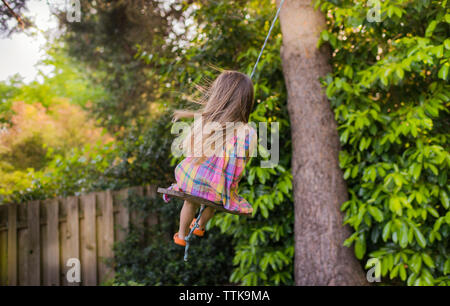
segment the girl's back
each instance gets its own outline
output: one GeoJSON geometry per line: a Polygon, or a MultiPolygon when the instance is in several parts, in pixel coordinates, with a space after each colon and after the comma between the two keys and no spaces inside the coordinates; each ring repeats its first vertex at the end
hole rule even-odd
{"type": "Polygon", "coordinates": [[[177,182],[175,190],[182,191],[223,205],[225,209],[242,213],[252,213],[252,207],[243,197],[239,196],[237,191],[239,182],[242,177],[245,166],[255,147],[257,138],[255,129],[249,125],[243,125],[238,132],[225,143],[225,149],[222,154],[214,154],[206,158],[199,162],[199,158],[191,156],[184,159],[175,169],[175,177],[177,182]]]}
{"type": "MultiPolygon", "coordinates": [[[[173,185],[173,189],[180,191],[221,204],[228,210],[244,213],[252,213],[252,207],[245,199],[238,194],[238,184],[243,174],[244,168],[256,145],[256,131],[248,124],[249,116],[253,106],[253,84],[247,75],[234,71],[223,71],[206,91],[200,103],[204,105],[203,109],[197,113],[182,111],[175,113],[175,118],[186,117],[200,117],[199,123],[195,121],[183,144],[183,148],[186,158],[175,168],[175,176],[177,183],[173,185]]],[[[179,245],[186,246],[185,236],[188,235],[188,227],[192,228],[191,232],[198,236],[204,236],[204,227],[214,213],[213,208],[207,207],[201,215],[200,220],[193,219],[198,205],[185,200],[180,216],[179,231],[174,234],[174,242],[179,245]]]]}

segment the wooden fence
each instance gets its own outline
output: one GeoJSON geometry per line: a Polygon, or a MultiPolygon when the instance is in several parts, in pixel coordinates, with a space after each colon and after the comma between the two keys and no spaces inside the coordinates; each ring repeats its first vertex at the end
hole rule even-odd
{"type": "MultiPolygon", "coordinates": [[[[66,198],[57,198],[20,204],[10,204],[0,206],[0,285],[97,285],[114,276],[114,271],[105,263],[105,259],[111,258],[113,254],[112,246],[114,242],[123,240],[126,235],[129,224],[138,218],[129,212],[124,201],[131,192],[151,199],[156,197],[156,188],[152,186],[145,186],[113,191],[95,192],[80,196],[74,196],[66,198]],[[79,259],[81,270],[81,283],[67,282],[66,273],[73,266],[66,266],[69,258],[79,259]]],[[[147,222],[151,223],[156,222],[156,216],[151,216],[147,222]]]]}

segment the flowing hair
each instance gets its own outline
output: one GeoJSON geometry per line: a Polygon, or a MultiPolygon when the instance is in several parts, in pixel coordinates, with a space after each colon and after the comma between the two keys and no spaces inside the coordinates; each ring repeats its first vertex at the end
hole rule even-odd
{"type": "Polygon", "coordinates": [[[249,117],[253,107],[254,99],[254,91],[251,79],[245,74],[235,71],[224,70],[209,86],[196,86],[201,95],[200,99],[191,100],[203,106],[200,110],[196,111],[182,110],[176,110],[173,117],[175,121],[181,118],[194,118],[194,122],[191,126],[190,131],[187,135],[182,144],[182,150],[186,156],[192,156],[192,148],[194,148],[194,157],[199,157],[199,161],[203,161],[212,154],[219,156],[222,154],[227,140],[235,135],[249,128],[248,123],[249,117]],[[206,147],[209,150],[210,154],[205,154],[202,149],[206,147]],[[201,148],[200,156],[198,153],[201,148]]]}

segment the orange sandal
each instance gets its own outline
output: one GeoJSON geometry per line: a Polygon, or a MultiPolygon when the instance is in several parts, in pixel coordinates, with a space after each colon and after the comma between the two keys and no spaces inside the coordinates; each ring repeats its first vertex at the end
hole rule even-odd
{"type": "Polygon", "coordinates": [[[178,232],[174,234],[173,239],[175,243],[176,244],[182,246],[186,246],[186,242],[185,240],[178,237],[178,232]]]}
{"type": "MultiPolygon", "coordinates": [[[[198,226],[194,231],[193,233],[197,236],[199,237],[203,237],[205,233],[205,229],[200,229],[198,226]]],[[[195,217],[191,223],[190,228],[191,230],[194,226],[196,219],[195,217]]]]}

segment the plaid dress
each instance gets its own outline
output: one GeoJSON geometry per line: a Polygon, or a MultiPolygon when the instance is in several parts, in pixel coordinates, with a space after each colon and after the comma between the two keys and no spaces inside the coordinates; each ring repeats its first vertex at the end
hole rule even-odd
{"type": "Polygon", "coordinates": [[[218,203],[223,205],[225,209],[242,213],[251,213],[253,210],[250,204],[241,196],[237,192],[239,182],[243,174],[243,171],[247,162],[250,157],[250,153],[256,143],[256,132],[253,128],[249,128],[249,133],[246,133],[245,138],[241,136],[235,136],[224,146],[226,147],[224,156],[220,157],[213,155],[205,160],[203,163],[198,163],[197,158],[191,157],[186,157],[175,169],[175,176],[177,183],[172,186],[174,190],[180,191],[218,203]]]}

